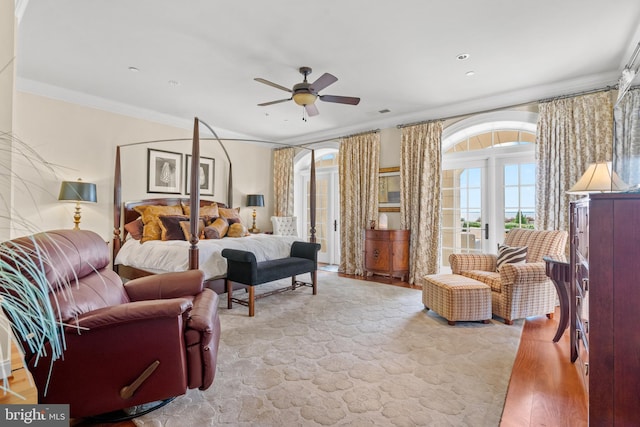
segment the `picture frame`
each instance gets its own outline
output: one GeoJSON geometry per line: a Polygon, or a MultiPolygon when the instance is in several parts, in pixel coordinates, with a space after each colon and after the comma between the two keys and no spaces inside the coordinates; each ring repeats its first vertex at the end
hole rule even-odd
{"type": "Polygon", "coordinates": [[[379,177],[378,212],[400,212],[400,166],[396,167],[380,168],[379,171],[379,177]]]}
{"type": "MultiPolygon", "coordinates": [[[[200,157],[200,194],[206,196],[214,196],[215,170],[215,159],[206,157],[200,157]]],[[[186,154],[185,194],[190,196],[190,180],[192,155],[186,154]]]]}
{"type": "Polygon", "coordinates": [[[152,149],[148,149],[147,187],[147,193],[181,194],[182,162],[182,154],[168,151],[152,149]]]}

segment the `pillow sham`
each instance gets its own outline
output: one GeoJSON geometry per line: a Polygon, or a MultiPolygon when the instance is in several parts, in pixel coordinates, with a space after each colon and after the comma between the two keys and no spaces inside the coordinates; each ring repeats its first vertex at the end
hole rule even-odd
{"type": "MultiPolygon", "coordinates": [[[[206,216],[211,217],[220,217],[218,205],[215,201],[209,205],[201,206],[199,210],[199,216],[202,217],[206,216]]],[[[190,215],[190,205],[182,205],[183,213],[188,216],[190,215]]]]}
{"type": "Polygon", "coordinates": [[[143,231],[143,226],[144,226],[141,216],[135,220],[125,224],[124,228],[133,239],[138,240],[142,239],[143,231]]]}
{"type": "Polygon", "coordinates": [[[498,273],[502,266],[506,264],[521,264],[526,263],[527,250],[528,248],[527,246],[521,247],[512,247],[500,244],[498,244],[498,254],[496,264],[498,273]]]}
{"type": "Polygon", "coordinates": [[[182,215],[159,215],[161,230],[161,240],[165,241],[170,240],[185,240],[185,235],[181,226],[181,222],[188,221],[189,217],[182,215]]]}
{"type": "Polygon", "coordinates": [[[230,208],[218,208],[220,217],[225,218],[230,223],[235,223],[242,222],[239,213],[240,209],[239,207],[234,209],[230,208]]]}
{"type": "MultiPolygon", "coordinates": [[[[190,241],[191,236],[190,227],[190,221],[188,217],[185,221],[180,221],[180,226],[183,236],[183,240],[190,241]]],[[[198,228],[199,239],[204,239],[205,237],[204,233],[205,225],[204,221],[200,218],[198,228]]]]}
{"type": "Polygon", "coordinates": [[[161,240],[162,233],[159,216],[162,215],[182,215],[182,207],[178,205],[172,206],[145,205],[135,207],[134,210],[140,214],[144,225],[142,238],[140,240],[141,243],[152,240],[161,240]]]}

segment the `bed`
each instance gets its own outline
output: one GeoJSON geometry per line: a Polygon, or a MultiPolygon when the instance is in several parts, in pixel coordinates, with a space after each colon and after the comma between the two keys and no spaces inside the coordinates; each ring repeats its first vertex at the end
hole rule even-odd
{"type": "MultiPolygon", "coordinates": [[[[123,279],[131,279],[169,271],[183,271],[189,269],[199,269],[204,271],[208,286],[218,293],[224,293],[224,279],[226,272],[226,260],[220,255],[223,248],[231,248],[250,251],[255,254],[258,261],[288,257],[292,242],[301,239],[290,236],[276,236],[268,234],[252,234],[242,237],[225,237],[218,239],[201,239],[198,227],[201,218],[200,212],[215,203],[221,208],[232,207],[232,180],[231,163],[229,157],[229,186],[227,203],[201,199],[199,192],[199,152],[200,140],[198,127],[201,122],[195,117],[191,156],[192,166],[190,179],[192,191],[189,197],[174,197],[145,199],[123,204],[121,200],[121,186],[120,145],[116,149],[116,159],[114,185],[114,211],[113,268],[123,279]],[[140,213],[135,209],[142,206],[157,206],[190,207],[181,213],[189,218],[189,234],[185,229],[186,240],[152,240],[141,243],[133,238],[127,230],[126,225],[138,220],[140,213]],[[197,205],[197,209],[190,208],[197,205]]],[[[310,221],[311,225],[309,241],[315,242],[315,164],[312,150],[310,221]]],[[[213,130],[205,124],[209,128],[225,151],[224,146],[213,130]]]]}

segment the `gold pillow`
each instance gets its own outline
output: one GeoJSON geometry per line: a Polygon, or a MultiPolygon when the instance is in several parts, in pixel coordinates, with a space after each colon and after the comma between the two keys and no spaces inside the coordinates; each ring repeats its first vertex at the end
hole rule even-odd
{"type": "Polygon", "coordinates": [[[152,240],[161,240],[162,231],[159,216],[162,215],[182,215],[182,209],[180,205],[172,206],[144,205],[146,206],[138,206],[133,209],[140,214],[144,225],[142,238],[140,240],[141,243],[152,240]]]}
{"type": "Polygon", "coordinates": [[[226,236],[229,237],[243,237],[249,234],[246,226],[245,226],[241,223],[234,223],[229,226],[226,236]]]}
{"type": "MultiPolygon", "coordinates": [[[[191,236],[190,229],[190,222],[191,221],[187,220],[186,221],[182,221],[180,222],[180,226],[182,230],[183,236],[186,241],[190,241],[191,236]]],[[[199,221],[198,229],[199,239],[204,239],[205,237],[204,232],[205,226],[204,222],[201,218],[199,221]]]]}
{"type": "Polygon", "coordinates": [[[241,219],[239,215],[240,207],[234,209],[230,208],[219,208],[219,216],[223,218],[227,219],[229,224],[241,222],[241,219]]]}
{"type": "MultiPolygon", "coordinates": [[[[214,203],[205,206],[201,206],[199,210],[199,216],[204,217],[220,217],[218,205],[215,201],[214,203]]],[[[185,215],[190,216],[190,205],[183,205],[182,208],[185,215]]]]}
{"type": "Polygon", "coordinates": [[[228,222],[223,218],[218,218],[204,229],[205,239],[220,239],[224,237],[227,233],[229,226],[228,222]]]}

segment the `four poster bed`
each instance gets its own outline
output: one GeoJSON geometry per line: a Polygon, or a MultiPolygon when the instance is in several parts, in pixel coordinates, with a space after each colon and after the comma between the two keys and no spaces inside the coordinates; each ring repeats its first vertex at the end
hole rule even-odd
{"type": "MultiPolygon", "coordinates": [[[[117,146],[114,185],[114,213],[113,262],[114,269],[125,280],[164,272],[197,269],[204,271],[208,286],[218,293],[224,293],[224,278],[226,274],[226,259],[221,256],[221,251],[225,248],[244,250],[254,253],[258,261],[282,258],[288,256],[292,242],[301,239],[291,236],[277,236],[266,234],[248,234],[236,237],[201,239],[203,222],[212,221],[212,217],[203,217],[200,213],[211,214],[212,205],[215,211],[225,212],[232,211],[233,204],[232,171],[230,158],[222,142],[207,124],[195,117],[191,154],[190,183],[191,193],[189,197],[152,198],[123,204],[121,200],[122,189],[121,168],[121,147],[117,146]],[[199,129],[200,122],[209,129],[226,154],[229,165],[227,203],[201,199],[199,187],[200,142],[199,129]],[[166,240],[158,239],[136,240],[130,230],[147,225],[143,220],[151,220],[140,213],[145,213],[148,206],[151,211],[170,212],[167,216],[161,215],[163,225],[168,217],[183,217],[184,222],[180,221],[184,235],[177,239],[166,240]]],[[[311,149],[310,241],[315,242],[315,167],[314,151],[311,149]]],[[[130,144],[148,144],[156,141],[130,144]]]]}

